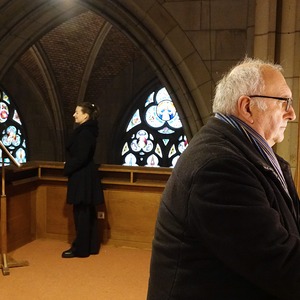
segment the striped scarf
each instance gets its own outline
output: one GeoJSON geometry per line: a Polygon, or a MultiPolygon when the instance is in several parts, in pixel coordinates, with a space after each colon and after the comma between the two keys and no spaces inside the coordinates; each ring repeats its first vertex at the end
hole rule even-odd
{"type": "Polygon", "coordinates": [[[265,139],[247,124],[238,118],[234,116],[226,116],[216,112],[215,117],[229,124],[241,132],[255,147],[267,163],[272,167],[276,174],[282,186],[291,199],[287,186],[286,181],[284,177],[280,166],[273,150],[267,143],[265,139]]]}

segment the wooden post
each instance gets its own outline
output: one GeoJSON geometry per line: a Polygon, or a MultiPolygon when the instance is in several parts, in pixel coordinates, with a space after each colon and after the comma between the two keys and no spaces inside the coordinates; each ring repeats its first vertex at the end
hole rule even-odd
{"type": "Polygon", "coordinates": [[[5,153],[10,159],[14,164],[20,167],[20,165],[11,155],[2,143],[0,140],[0,147],[2,150],[2,181],[1,179],[2,184],[1,201],[0,205],[1,213],[1,218],[0,222],[1,228],[1,252],[2,262],[1,266],[3,275],[9,275],[10,273],[9,267],[18,267],[27,266],[30,264],[26,261],[17,262],[15,261],[8,262],[7,259],[7,201],[5,189],[5,168],[4,159],[5,153]]]}
{"type": "Polygon", "coordinates": [[[3,275],[8,275],[9,273],[9,269],[7,263],[6,255],[7,251],[7,210],[6,204],[5,183],[5,174],[4,159],[2,154],[2,183],[1,204],[1,245],[2,265],[2,269],[3,275]]]}

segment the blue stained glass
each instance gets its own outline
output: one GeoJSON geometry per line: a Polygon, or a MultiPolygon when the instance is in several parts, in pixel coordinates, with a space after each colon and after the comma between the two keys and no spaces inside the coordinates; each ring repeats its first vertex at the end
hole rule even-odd
{"type": "Polygon", "coordinates": [[[151,93],[145,102],[145,108],[147,106],[154,101],[153,96],[154,96],[154,92],[152,93],[151,93]]]}
{"type": "Polygon", "coordinates": [[[181,128],[182,126],[182,124],[179,117],[177,113],[176,114],[168,123],[172,128],[181,128]]]}
{"type": "Polygon", "coordinates": [[[175,116],[176,114],[176,110],[174,105],[172,101],[166,100],[162,101],[157,105],[157,114],[159,118],[163,121],[168,121],[172,120],[175,116]]]}
{"type": "Polygon", "coordinates": [[[161,127],[165,122],[157,115],[157,110],[156,106],[152,106],[148,108],[146,112],[146,120],[148,124],[152,127],[157,128],[161,127]]]}
{"type": "Polygon", "coordinates": [[[154,146],[152,141],[151,140],[147,140],[147,142],[143,149],[145,152],[149,152],[152,151],[152,150],[154,146]]]}
{"type": "Polygon", "coordinates": [[[166,89],[167,88],[164,88],[160,89],[157,93],[156,99],[157,103],[160,103],[162,101],[163,101],[167,100],[172,101],[169,94],[166,89]]]}
{"type": "Polygon", "coordinates": [[[137,152],[141,150],[141,148],[139,147],[137,139],[136,139],[132,141],[130,145],[131,149],[135,152],[137,152]]]}
{"type": "Polygon", "coordinates": [[[166,145],[167,145],[169,141],[169,139],[162,139],[162,140],[165,146],[166,145]]]}
{"type": "Polygon", "coordinates": [[[139,130],[136,135],[137,137],[137,138],[141,139],[142,138],[147,139],[148,138],[148,134],[146,130],[139,130]]]}
{"type": "MultiPolygon", "coordinates": [[[[152,134],[150,137],[146,130],[139,130],[136,135],[136,138],[132,140],[131,145],[131,149],[136,152],[143,151],[148,152],[152,151],[153,147],[153,142],[152,143],[151,138],[152,136],[152,141],[153,139],[152,134]]],[[[140,154],[142,154],[141,152],[140,154]]]]}
{"type": "Polygon", "coordinates": [[[165,87],[151,93],[146,99],[144,103],[140,102],[143,107],[139,106],[130,121],[126,131],[127,138],[124,142],[122,150],[123,165],[157,167],[163,166],[166,167],[174,167],[180,155],[186,148],[188,144],[185,136],[183,132],[182,124],[173,102],[165,87]]]}
{"type": "Polygon", "coordinates": [[[184,142],[180,142],[178,146],[178,149],[180,153],[184,153],[183,152],[186,148],[186,146],[184,142]]]}
{"type": "Polygon", "coordinates": [[[176,131],[169,129],[171,128],[165,127],[163,129],[159,130],[159,133],[164,134],[171,134],[175,132],[176,131]]]}
{"type": "Polygon", "coordinates": [[[172,160],[172,162],[171,167],[174,168],[180,156],[179,155],[175,156],[172,160]]]}
{"type": "MultiPolygon", "coordinates": [[[[0,128],[1,136],[0,138],[3,144],[9,151],[16,160],[20,163],[25,163],[27,160],[27,153],[26,141],[24,135],[24,130],[18,113],[14,106],[13,102],[9,98],[7,94],[0,90],[1,99],[0,104],[0,128]]],[[[10,164],[10,160],[8,158],[4,158],[4,163],[10,164]]],[[[2,162],[2,155],[1,160],[2,162]]]]}
{"type": "Polygon", "coordinates": [[[129,154],[125,157],[125,161],[124,165],[131,166],[137,166],[136,160],[137,161],[136,157],[132,154],[129,154]]]}
{"type": "Polygon", "coordinates": [[[134,114],[129,123],[126,131],[128,132],[129,130],[138,125],[141,123],[140,114],[138,109],[134,114]]]}
{"type": "Polygon", "coordinates": [[[3,123],[7,121],[9,114],[9,110],[7,104],[3,102],[0,102],[0,123],[3,123]]]}
{"type": "Polygon", "coordinates": [[[156,155],[152,154],[152,155],[148,157],[146,166],[149,167],[158,167],[159,165],[158,163],[159,161],[156,155]]]}

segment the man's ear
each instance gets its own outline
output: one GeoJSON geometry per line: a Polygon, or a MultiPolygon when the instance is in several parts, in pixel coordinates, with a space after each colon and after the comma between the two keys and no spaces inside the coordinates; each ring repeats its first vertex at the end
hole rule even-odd
{"type": "Polygon", "coordinates": [[[250,123],[253,123],[252,111],[251,100],[248,96],[241,96],[238,100],[237,105],[237,109],[238,115],[241,119],[250,123]]]}

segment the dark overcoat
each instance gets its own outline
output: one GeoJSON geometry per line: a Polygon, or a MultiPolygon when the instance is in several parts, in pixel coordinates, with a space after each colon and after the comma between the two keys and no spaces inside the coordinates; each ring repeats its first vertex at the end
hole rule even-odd
{"type": "Polygon", "coordinates": [[[67,151],[67,157],[64,168],[64,175],[68,177],[67,203],[72,204],[78,204],[97,205],[103,203],[104,199],[99,176],[98,175],[97,167],[95,164],[93,159],[96,147],[96,141],[98,134],[98,123],[94,120],[89,120],[75,128],[66,149],[67,151]]]}
{"type": "Polygon", "coordinates": [[[282,158],[278,158],[286,180],[291,198],[286,193],[272,168],[262,158],[255,148],[240,132],[230,125],[213,117],[194,137],[186,150],[181,156],[174,169],[164,191],[158,215],[153,243],[148,294],[148,300],[261,300],[274,299],[300,300],[300,247],[299,224],[299,201],[292,178],[289,166],[282,158]]]}

